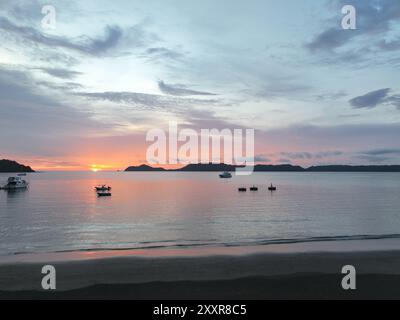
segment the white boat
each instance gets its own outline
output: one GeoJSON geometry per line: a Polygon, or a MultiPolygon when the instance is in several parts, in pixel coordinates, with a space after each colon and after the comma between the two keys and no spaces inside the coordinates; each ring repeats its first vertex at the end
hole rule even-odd
{"type": "Polygon", "coordinates": [[[221,178],[232,178],[232,177],[231,173],[228,172],[224,172],[218,176],[221,178]]]}
{"type": "Polygon", "coordinates": [[[27,188],[29,183],[21,178],[19,177],[9,177],[7,181],[7,184],[2,187],[2,189],[8,190],[23,189],[27,188]]]}

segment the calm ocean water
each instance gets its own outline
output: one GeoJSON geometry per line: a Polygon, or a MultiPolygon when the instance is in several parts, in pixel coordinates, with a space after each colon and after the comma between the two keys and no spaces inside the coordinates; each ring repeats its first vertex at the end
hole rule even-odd
{"type": "MultiPolygon", "coordinates": [[[[169,173],[79,172],[68,172],[27,174],[30,185],[27,191],[8,192],[0,189],[0,256],[25,252],[42,252],[129,248],[184,247],[216,245],[247,245],[297,241],[330,240],[346,238],[391,237],[400,237],[400,173],[258,173],[248,176],[219,179],[217,173],[169,173]],[[112,186],[112,197],[98,198],[93,188],[96,184],[108,184],[112,186]],[[250,186],[254,183],[259,186],[259,192],[238,193],[238,186],[250,186]],[[267,192],[267,185],[272,182],[279,187],[275,193],[267,192]]],[[[0,183],[4,182],[9,175],[0,174],[0,183]]]]}

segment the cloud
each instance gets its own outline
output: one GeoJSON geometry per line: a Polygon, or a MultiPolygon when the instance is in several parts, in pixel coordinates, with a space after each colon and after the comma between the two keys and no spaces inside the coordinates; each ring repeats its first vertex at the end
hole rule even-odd
{"type": "Polygon", "coordinates": [[[0,72],[0,126],[1,130],[0,149],[4,153],[16,153],[40,156],[49,156],[59,154],[66,154],[76,141],[77,137],[95,135],[102,130],[113,130],[112,126],[105,123],[100,123],[92,119],[92,114],[65,105],[58,100],[56,96],[41,90],[34,79],[26,70],[8,69],[1,67],[0,72]],[[15,130],[19,126],[23,126],[23,130],[15,130]]]}
{"type": "Polygon", "coordinates": [[[376,148],[378,149],[373,149],[361,151],[358,152],[355,157],[372,163],[378,163],[387,162],[398,163],[398,161],[400,154],[400,148],[376,148]]]}
{"type": "Polygon", "coordinates": [[[177,84],[174,85],[170,84],[166,84],[164,81],[160,80],[159,82],[158,80],[158,86],[161,92],[162,92],[169,95],[178,96],[190,96],[197,95],[204,96],[217,95],[212,93],[193,90],[187,88],[186,86],[177,84]]]}
{"type": "Polygon", "coordinates": [[[317,35],[314,40],[313,40],[305,46],[312,51],[323,50],[331,50],[340,47],[346,43],[352,36],[351,32],[342,29],[338,26],[339,27],[330,28],[317,35]]]}
{"type": "MultiPolygon", "coordinates": [[[[265,130],[256,132],[256,153],[271,154],[277,157],[288,159],[296,158],[294,162],[306,165],[315,163],[315,159],[327,158],[331,162],[333,157],[342,163],[350,160],[349,155],[354,154],[361,155],[360,153],[353,150],[400,149],[400,141],[398,138],[400,130],[400,123],[376,123],[374,124],[352,124],[323,126],[298,124],[287,127],[265,130]],[[279,152],[283,152],[289,156],[285,156],[279,152]],[[301,147],[302,151],[296,151],[301,147]],[[321,150],[322,146],[325,150],[321,150]]],[[[400,156],[393,153],[390,156],[394,162],[400,163],[400,156]]]]}
{"type": "Polygon", "coordinates": [[[396,51],[400,49],[400,39],[395,39],[397,40],[393,40],[387,41],[389,40],[383,40],[378,43],[378,45],[382,50],[389,51],[396,51]]]}
{"type": "Polygon", "coordinates": [[[339,48],[343,46],[353,39],[360,38],[364,36],[376,36],[380,42],[382,38],[382,35],[391,30],[392,22],[396,22],[400,16],[400,2],[397,0],[383,0],[379,1],[371,0],[352,0],[350,4],[356,8],[357,26],[357,30],[345,30],[341,28],[341,20],[343,16],[341,12],[342,7],[350,3],[346,0],[332,0],[330,3],[333,9],[337,13],[334,18],[330,19],[327,28],[315,36],[313,40],[306,45],[311,51],[330,51],[339,48]]]}
{"type": "Polygon", "coordinates": [[[338,66],[338,64],[351,65],[352,68],[366,68],[379,65],[392,67],[399,65],[398,52],[400,49],[400,42],[398,36],[398,23],[400,16],[400,1],[396,0],[352,0],[350,3],[346,0],[330,0],[328,10],[334,13],[333,17],[325,21],[323,26],[314,36],[311,41],[305,42],[305,47],[312,55],[313,59],[317,59],[322,64],[338,66]],[[351,4],[356,8],[357,30],[343,30],[341,26],[341,21],[344,15],[341,12],[342,6],[351,4]]]}
{"type": "Polygon", "coordinates": [[[175,50],[170,49],[163,47],[153,47],[146,49],[145,54],[142,56],[148,58],[151,60],[168,59],[177,60],[183,57],[184,55],[183,53],[175,50]]]}
{"type": "Polygon", "coordinates": [[[361,96],[356,97],[350,100],[349,101],[350,105],[354,107],[355,108],[373,108],[380,104],[382,104],[387,96],[390,90],[390,88],[386,88],[382,89],[370,92],[361,96]]]}
{"type": "Polygon", "coordinates": [[[312,154],[308,152],[281,152],[281,156],[282,155],[288,158],[293,159],[310,159],[312,158],[312,154]]]}
{"type": "Polygon", "coordinates": [[[141,93],[131,92],[118,92],[109,91],[105,92],[80,92],[75,94],[78,96],[85,97],[94,100],[107,101],[115,103],[122,103],[131,105],[139,107],[143,107],[146,109],[165,109],[170,103],[168,99],[163,99],[163,97],[159,95],[141,93]]]}
{"type": "MultiPolygon", "coordinates": [[[[10,20],[4,17],[0,17],[0,29],[11,34],[22,38],[23,40],[50,47],[62,48],[75,51],[80,53],[92,55],[104,55],[108,53],[113,49],[117,48],[119,44],[121,44],[124,33],[120,27],[116,25],[107,25],[104,29],[104,35],[97,38],[87,36],[83,36],[73,39],[67,37],[44,34],[33,27],[17,25],[10,20]]],[[[143,33],[140,31],[136,33],[136,44],[141,44],[143,33]]],[[[139,26],[135,26],[128,30],[132,33],[127,35],[127,39],[133,39],[132,32],[136,28],[140,28],[139,26]]]]}
{"type": "Polygon", "coordinates": [[[82,74],[83,73],[79,72],[62,68],[35,68],[54,77],[60,78],[63,79],[72,79],[82,74]]]}
{"type": "Polygon", "coordinates": [[[355,109],[368,108],[374,108],[382,104],[388,104],[393,105],[399,108],[400,106],[400,95],[388,95],[391,90],[390,88],[385,88],[383,89],[376,90],[354,98],[349,101],[350,105],[355,109]]]}
{"type": "Polygon", "coordinates": [[[386,162],[390,160],[390,158],[386,157],[379,156],[363,155],[356,155],[355,159],[360,159],[365,161],[368,163],[379,163],[386,162]]]}
{"type": "Polygon", "coordinates": [[[320,94],[315,96],[318,101],[333,100],[337,100],[346,96],[347,96],[347,93],[345,91],[341,90],[336,92],[326,93],[320,94]]]}
{"type": "Polygon", "coordinates": [[[109,101],[115,103],[122,103],[134,106],[146,110],[156,109],[160,110],[171,111],[182,110],[182,108],[187,108],[194,105],[212,105],[222,103],[218,100],[211,100],[209,99],[205,100],[186,98],[181,98],[152,94],[132,92],[113,92],[82,92],[76,93],[76,95],[96,100],[109,101]]]}
{"type": "Polygon", "coordinates": [[[376,149],[364,151],[359,152],[362,154],[376,156],[385,155],[396,154],[400,154],[400,148],[394,148],[390,149],[376,149]]]}
{"type": "Polygon", "coordinates": [[[273,162],[272,161],[272,160],[264,155],[262,154],[258,154],[260,155],[255,155],[254,158],[254,162],[263,163],[273,162]]]}
{"type": "Polygon", "coordinates": [[[334,157],[338,156],[343,155],[343,151],[322,151],[318,152],[282,152],[279,154],[290,159],[297,160],[321,159],[329,157],[334,157]]]}
{"type": "Polygon", "coordinates": [[[277,163],[280,164],[292,164],[292,161],[289,159],[281,158],[277,160],[277,163]]]}
{"type": "Polygon", "coordinates": [[[386,100],[386,102],[397,107],[400,111],[400,93],[399,95],[395,95],[389,96],[386,100]]]}
{"type": "Polygon", "coordinates": [[[341,151],[320,151],[322,152],[318,152],[313,155],[315,158],[320,159],[328,157],[335,157],[343,155],[343,152],[341,151]]]}
{"type": "Polygon", "coordinates": [[[192,110],[184,109],[186,110],[181,110],[180,115],[189,125],[187,126],[197,130],[204,129],[219,129],[217,130],[227,129],[231,130],[239,128],[243,128],[243,126],[240,126],[224,118],[219,117],[213,112],[208,110],[190,109],[192,110]]]}
{"type": "Polygon", "coordinates": [[[84,87],[79,83],[69,81],[61,83],[50,82],[46,81],[37,81],[36,84],[43,87],[55,90],[68,91],[79,89],[83,89],[84,87]]]}

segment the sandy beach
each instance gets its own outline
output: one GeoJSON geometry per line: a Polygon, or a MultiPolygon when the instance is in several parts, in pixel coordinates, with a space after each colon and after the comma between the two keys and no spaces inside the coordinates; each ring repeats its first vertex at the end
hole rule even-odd
{"type": "Polygon", "coordinates": [[[344,241],[286,244],[252,247],[246,247],[161,250],[142,250],[56,253],[36,255],[19,255],[3,259],[0,265],[0,299],[20,298],[25,299],[179,299],[311,299],[385,298],[394,299],[400,298],[400,244],[398,239],[376,240],[344,241]],[[57,272],[57,290],[50,292],[44,292],[41,287],[41,269],[44,264],[53,264],[57,272]],[[357,273],[357,290],[344,291],[341,286],[342,267],[349,264],[355,266],[357,273]]]}

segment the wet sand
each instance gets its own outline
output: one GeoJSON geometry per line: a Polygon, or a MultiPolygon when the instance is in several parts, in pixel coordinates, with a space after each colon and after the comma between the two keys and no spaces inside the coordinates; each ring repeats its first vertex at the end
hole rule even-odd
{"type": "Polygon", "coordinates": [[[383,241],[377,240],[345,241],[341,242],[265,246],[244,248],[214,248],[191,250],[182,249],[159,252],[138,252],[134,250],[114,252],[80,252],[43,255],[26,255],[16,256],[0,262],[0,299],[30,299],[34,298],[45,299],[198,299],[316,299],[379,298],[400,299],[400,242],[396,239],[383,241]],[[46,292],[41,289],[41,269],[44,264],[53,264],[57,272],[57,289],[52,292],[46,292]],[[346,291],[341,288],[342,267],[349,264],[355,266],[357,273],[357,289],[353,291],[346,291]]]}

